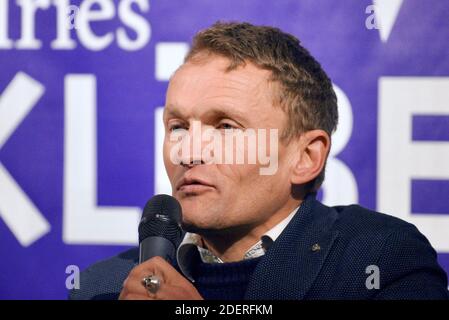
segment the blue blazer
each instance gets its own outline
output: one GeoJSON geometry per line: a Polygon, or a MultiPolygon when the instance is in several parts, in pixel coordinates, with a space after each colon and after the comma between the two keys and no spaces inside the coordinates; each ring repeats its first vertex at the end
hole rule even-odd
{"type": "MultiPolygon", "coordinates": [[[[329,207],[322,204],[312,197],[308,197],[299,208],[297,213],[260,261],[250,279],[245,296],[246,299],[395,299],[449,299],[447,275],[438,264],[436,253],[427,240],[413,225],[394,217],[368,210],[357,205],[329,207]],[[377,269],[379,277],[379,289],[366,284],[372,284],[372,268],[377,269]]],[[[123,283],[130,271],[138,262],[138,249],[134,248],[105,261],[96,263],[81,273],[80,288],[70,291],[70,299],[118,299],[123,283]]]]}

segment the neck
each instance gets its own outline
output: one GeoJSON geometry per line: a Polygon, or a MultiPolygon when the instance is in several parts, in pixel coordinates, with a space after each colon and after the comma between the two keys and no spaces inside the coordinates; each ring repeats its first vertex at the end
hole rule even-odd
{"type": "Polygon", "coordinates": [[[298,206],[302,203],[302,199],[300,202],[297,201],[289,203],[275,213],[269,216],[269,218],[256,225],[239,227],[217,233],[212,233],[202,234],[201,237],[208,250],[225,262],[241,261],[248,250],[261,239],[262,235],[263,235],[283,220],[298,206]]]}

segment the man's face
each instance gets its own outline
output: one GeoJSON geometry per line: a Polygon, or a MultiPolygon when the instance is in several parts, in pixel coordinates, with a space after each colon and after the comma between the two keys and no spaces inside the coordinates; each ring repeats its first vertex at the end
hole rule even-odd
{"type": "MultiPolygon", "coordinates": [[[[216,129],[224,136],[226,131],[231,128],[235,130],[262,129],[277,129],[280,135],[286,122],[286,114],[278,107],[273,105],[273,84],[268,81],[271,72],[259,68],[250,63],[229,72],[225,71],[230,61],[220,56],[210,56],[199,62],[186,62],[171,79],[167,93],[164,114],[165,133],[164,150],[164,162],[173,190],[173,196],[180,201],[183,211],[183,224],[187,230],[200,233],[251,229],[264,223],[275,213],[282,209],[290,199],[290,178],[291,162],[286,155],[289,148],[278,141],[278,170],[272,175],[260,175],[261,164],[209,164],[182,165],[174,163],[170,158],[170,153],[176,142],[170,140],[170,134],[176,130],[185,129],[191,133],[194,122],[201,124],[201,130],[216,129]]],[[[247,146],[245,143],[245,155],[247,146]]]]}

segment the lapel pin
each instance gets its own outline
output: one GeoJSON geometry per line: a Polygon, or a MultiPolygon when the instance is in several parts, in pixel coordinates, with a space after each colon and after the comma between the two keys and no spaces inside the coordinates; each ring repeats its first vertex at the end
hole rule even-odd
{"type": "Polygon", "coordinates": [[[321,250],[321,248],[319,244],[317,243],[315,244],[311,247],[312,252],[316,252],[321,250]]]}

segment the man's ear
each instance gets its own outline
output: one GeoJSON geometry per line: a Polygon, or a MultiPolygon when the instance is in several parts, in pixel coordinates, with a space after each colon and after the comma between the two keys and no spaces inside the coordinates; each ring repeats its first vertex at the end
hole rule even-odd
{"type": "Polygon", "coordinates": [[[300,150],[296,151],[299,153],[295,161],[291,177],[291,184],[304,184],[313,180],[317,177],[324,168],[329,151],[331,142],[328,134],[322,130],[311,130],[300,135],[299,142],[299,146],[300,150]]]}

